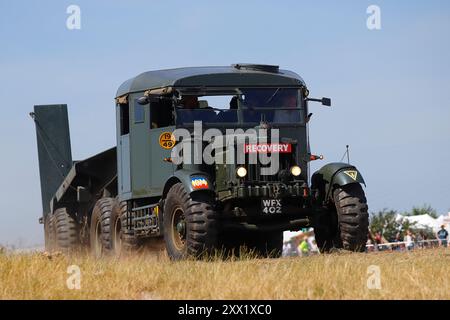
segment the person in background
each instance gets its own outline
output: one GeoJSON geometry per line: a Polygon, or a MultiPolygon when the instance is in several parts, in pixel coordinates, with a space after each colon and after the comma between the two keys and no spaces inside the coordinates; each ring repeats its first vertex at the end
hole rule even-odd
{"type": "Polygon", "coordinates": [[[374,241],[375,241],[376,244],[381,244],[382,242],[382,237],[380,232],[376,232],[374,241]]]}
{"type": "Polygon", "coordinates": [[[423,240],[424,240],[423,236],[423,232],[421,231],[420,231],[416,238],[416,243],[419,248],[423,248],[423,244],[424,244],[423,240]]]}
{"type": "Polygon", "coordinates": [[[319,249],[318,247],[314,236],[309,236],[307,239],[307,240],[309,247],[309,253],[311,254],[315,254],[319,253],[319,249]]]}
{"type": "Polygon", "coordinates": [[[408,229],[404,238],[404,243],[405,241],[407,250],[412,250],[414,247],[414,237],[411,231],[409,230],[408,229]]]}
{"type": "Polygon", "coordinates": [[[368,237],[366,244],[366,252],[372,252],[374,251],[374,247],[373,242],[371,238],[372,237],[368,237]]]}
{"type": "MultiPolygon", "coordinates": [[[[397,232],[393,241],[391,242],[397,243],[402,242],[401,236],[400,232],[397,232]]],[[[401,246],[400,244],[396,245],[398,244],[392,246],[392,250],[398,251],[401,250],[401,246]]]]}
{"type": "Polygon", "coordinates": [[[302,239],[298,248],[298,250],[301,256],[308,256],[309,252],[308,236],[307,238],[306,234],[302,239]]]}
{"type": "Polygon", "coordinates": [[[383,243],[382,236],[380,232],[376,232],[376,233],[374,237],[374,242],[375,250],[380,250],[382,249],[381,244],[383,243]]]}
{"type": "Polygon", "coordinates": [[[288,241],[283,244],[283,257],[294,257],[298,256],[297,248],[295,248],[294,243],[293,245],[292,241],[288,241]]]}
{"type": "Polygon", "coordinates": [[[283,242],[282,252],[282,256],[285,257],[287,257],[289,254],[289,243],[287,242],[283,242]]]}
{"type": "Polygon", "coordinates": [[[437,237],[439,241],[440,246],[447,247],[448,243],[448,235],[449,235],[447,230],[446,230],[444,225],[442,225],[440,230],[437,233],[437,237]]]}
{"type": "Polygon", "coordinates": [[[428,239],[429,241],[427,234],[424,232],[420,232],[422,233],[423,245],[424,248],[428,247],[429,244],[428,239]]]}

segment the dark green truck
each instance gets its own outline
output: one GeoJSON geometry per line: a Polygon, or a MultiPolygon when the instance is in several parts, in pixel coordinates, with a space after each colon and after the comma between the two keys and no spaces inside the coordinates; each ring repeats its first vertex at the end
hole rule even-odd
{"type": "Polygon", "coordinates": [[[284,231],[313,227],[319,249],[325,252],[338,248],[355,251],[364,251],[368,230],[368,217],[366,199],[361,185],[364,181],[358,169],[347,163],[330,163],[310,176],[309,163],[322,157],[311,154],[308,135],[309,110],[308,101],[318,101],[330,106],[330,99],[311,99],[305,82],[296,73],[267,65],[238,64],[227,67],[194,67],[145,72],[123,83],[119,88],[115,98],[117,146],[81,161],[72,161],[66,105],[38,105],[31,114],[36,124],[43,209],[43,216],[40,220],[44,225],[47,250],[74,250],[86,246],[97,256],[140,248],[150,241],[163,241],[168,254],[172,259],[182,259],[190,256],[199,257],[216,251],[233,252],[244,246],[264,256],[280,256],[284,231]]]}

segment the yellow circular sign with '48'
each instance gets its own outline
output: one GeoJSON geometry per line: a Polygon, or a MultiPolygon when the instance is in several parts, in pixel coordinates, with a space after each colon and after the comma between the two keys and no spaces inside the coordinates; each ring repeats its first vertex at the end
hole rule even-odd
{"type": "Polygon", "coordinates": [[[171,149],[174,147],[175,143],[175,139],[174,135],[170,132],[162,132],[160,136],[159,137],[159,143],[162,148],[167,149],[171,149]]]}

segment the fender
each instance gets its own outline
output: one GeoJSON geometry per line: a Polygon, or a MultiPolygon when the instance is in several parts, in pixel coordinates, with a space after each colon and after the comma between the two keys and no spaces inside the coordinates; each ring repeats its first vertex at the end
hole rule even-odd
{"type": "Polygon", "coordinates": [[[215,192],[211,177],[204,172],[194,170],[182,169],[175,171],[175,172],[167,181],[164,187],[163,192],[163,198],[165,198],[168,192],[173,185],[179,182],[181,182],[188,193],[203,191],[215,192]]]}
{"type": "Polygon", "coordinates": [[[364,180],[361,174],[358,169],[354,166],[346,163],[331,163],[324,166],[313,174],[311,180],[311,189],[318,191],[318,198],[322,201],[326,201],[332,197],[332,193],[333,189],[337,186],[344,186],[353,183],[360,183],[366,185],[364,180]]]}

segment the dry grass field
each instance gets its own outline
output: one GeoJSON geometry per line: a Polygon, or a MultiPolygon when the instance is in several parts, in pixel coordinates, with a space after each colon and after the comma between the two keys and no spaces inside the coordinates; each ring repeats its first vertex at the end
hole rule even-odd
{"type": "Polygon", "coordinates": [[[167,257],[144,254],[131,257],[115,258],[96,260],[88,256],[72,256],[68,257],[60,255],[48,257],[41,253],[29,254],[4,254],[0,256],[0,299],[450,299],[450,249],[430,249],[411,252],[356,254],[346,253],[314,256],[302,258],[262,259],[243,258],[233,261],[194,261],[170,262],[167,257]],[[80,289],[68,289],[67,280],[71,275],[67,272],[70,265],[78,265],[81,272],[80,289]],[[379,266],[381,289],[368,289],[367,284],[369,276],[367,268],[372,265],[379,266]]]}

